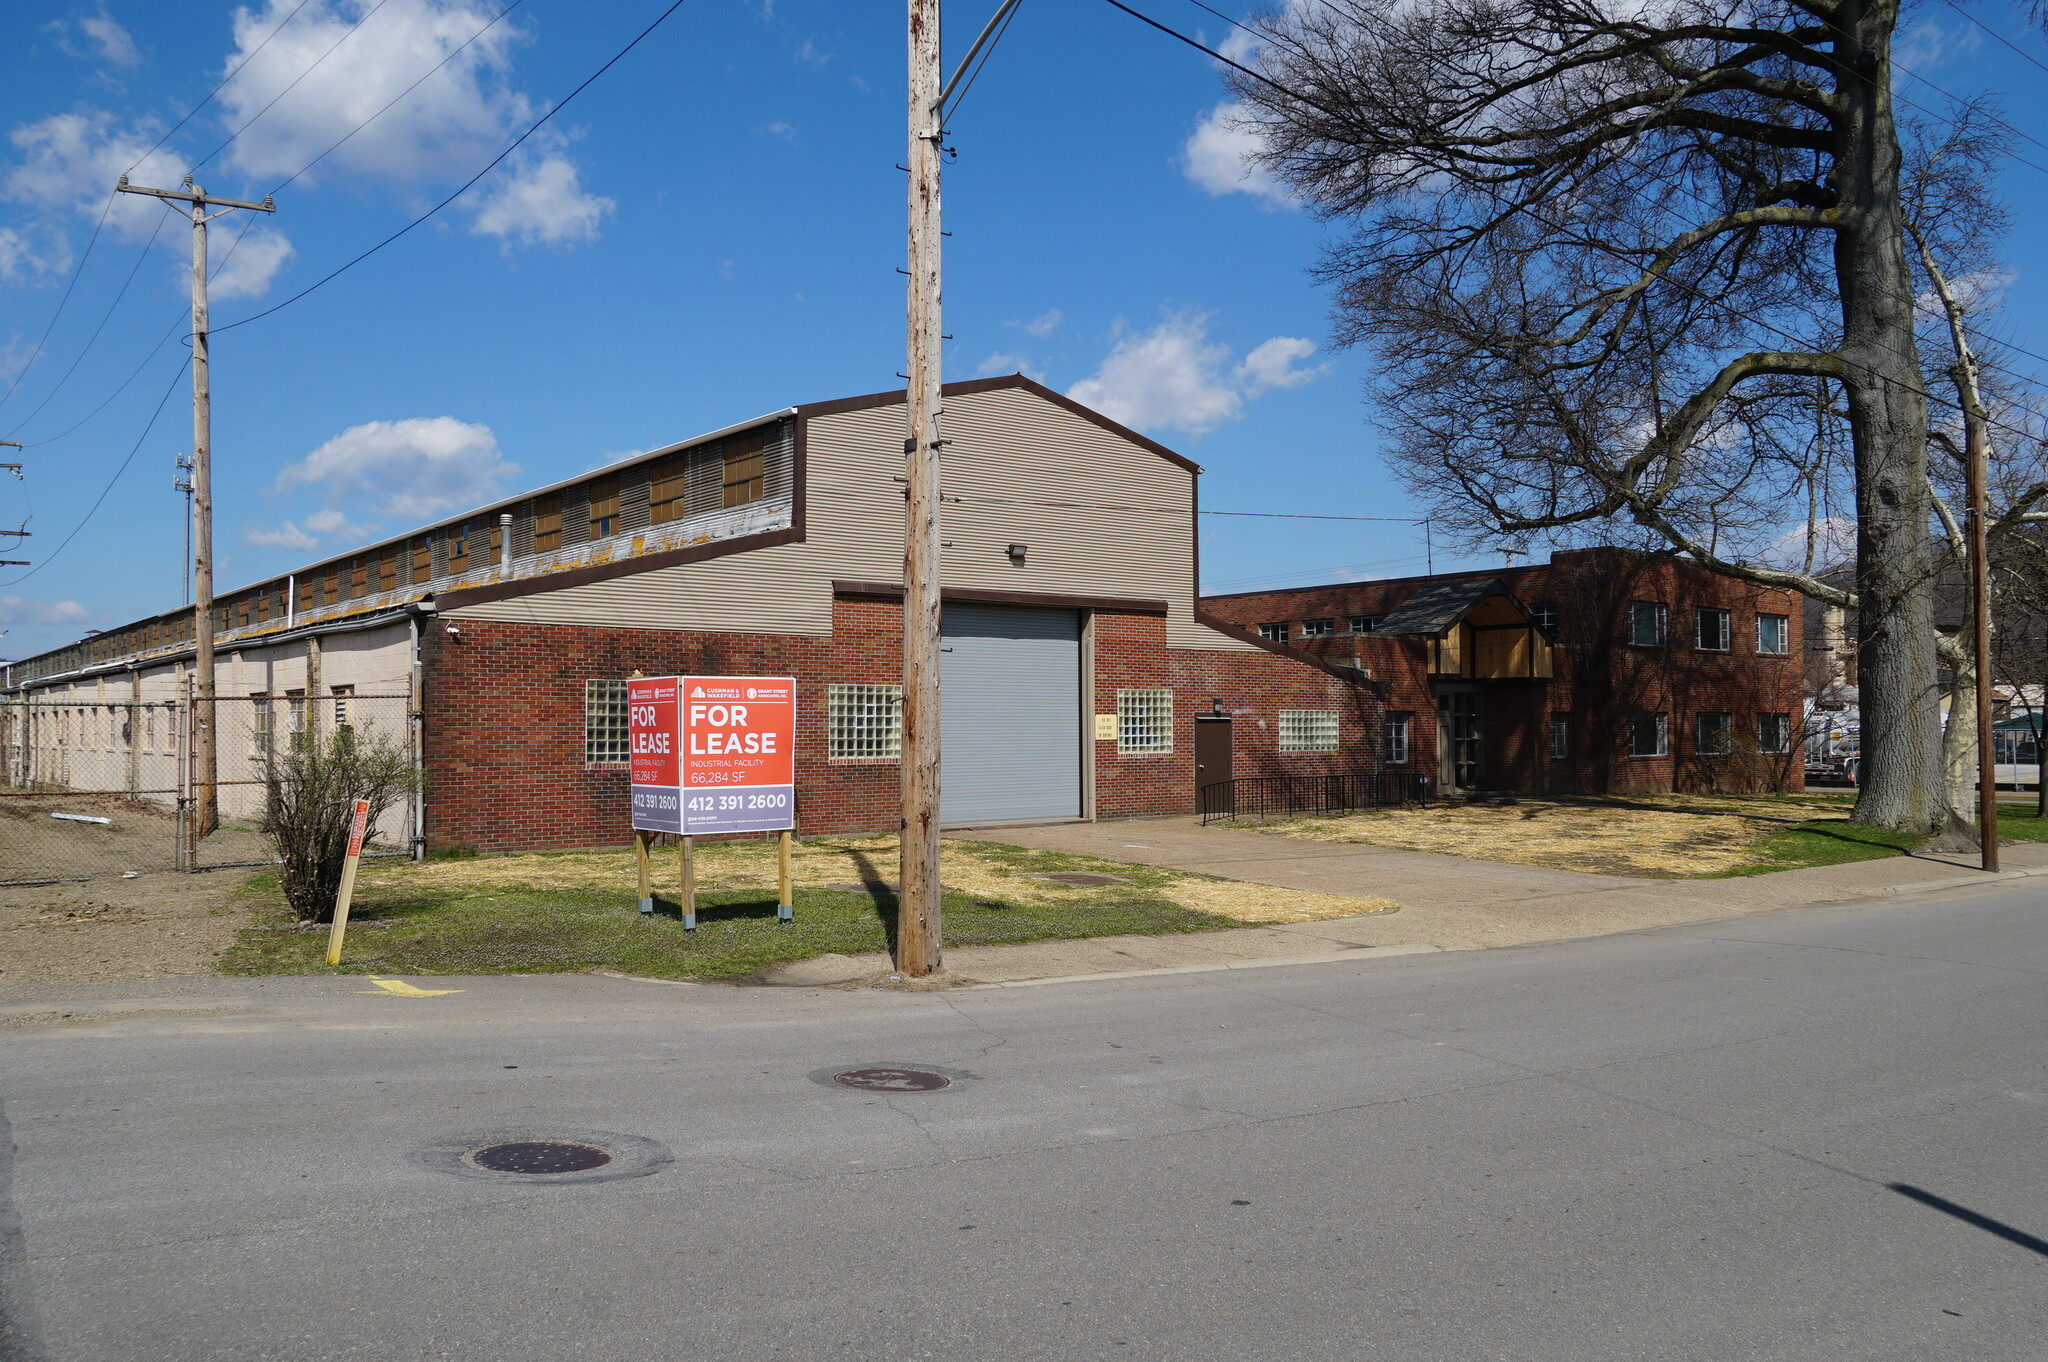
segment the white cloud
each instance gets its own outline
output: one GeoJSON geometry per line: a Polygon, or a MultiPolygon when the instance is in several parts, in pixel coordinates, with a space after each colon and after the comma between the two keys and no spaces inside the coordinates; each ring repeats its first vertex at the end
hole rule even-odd
{"type": "MultiPolygon", "coordinates": [[[[231,253],[224,253],[219,257],[222,263],[212,276],[209,286],[210,297],[217,299],[258,296],[267,291],[277,272],[297,252],[284,234],[266,226],[254,226],[238,240],[231,253]]],[[[189,280],[189,266],[185,277],[189,280]]]]}
{"type": "Polygon", "coordinates": [[[15,282],[34,276],[57,274],[70,269],[73,257],[63,233],[41,225],[25,223],[23,229],[0,228],[0,281],[15,282]]]}
{"type": "Polygon", "coordinates": [[[0,596],[0,625],[51,625],[80,623],[96,617],[93,612],[76,600],[68,599],[55,602],[33,601],[17,595],[0,596]]]}
{"type": "MultiPolygon", "coordinates": [[[[300,488],[319,488],[331,507],[355,505],[371,516],[418,520],[488,501],[498,493],[502,480],[518,473],[518,467],[504,459],[489,426],[442,417],[369,422],[351,427],[279,473],[272,492],[287,493],[300,488]]],[[[324,511],[305,518],[304,527],[286,525],[302,533],[325,526],[331,531],[348,523],[338,517],[323,521],[324,511]]],[[[358,537],[367,530],[348,526],[358,537]]]]}
{"type": "Polygon", "coordinates": [[[1022,329],[1031,336],[1041,338],[1049,335],[1059,326],[1063,319],[1063,312],[1059,309],[1052,309],[1022,324],[1022,329]]]}
{"type": "MultiPolygon", "coordinates": [[[[1849,517],[1824,517],[1814,523],[1814,565],[1816,571],[1823,571],[1853,562],[1856,554],[1856,521],[1849,517]]],[[[1757,560],[1765,566],[1790,571],[1804,570],[1808,527],[1803,521],[1786,530],[1757,553],[1757,560]]]]}
{"type": "Polygon", "coordinates": [[[292,521],[286,520],[274,527],[250,526],[244,529],[244,540],[252,546],[283,548],[305,551],[309,551],[317,547],[318,540],[303,530],[292,521]]]}
{"type": "Polygon", "coordinates": [[[103,3],[96,12],[77,21],[75,26],[88,42],[77,44],[72,33],[73,25],[60,21],[51,22],[46,28],[55,34],[59,47],[68,55],[85,60],[101,60],[118,67],[131,67],[141,64],[141,54],[128,31],[110,16],[103,3]]]}
{"type": "Polygon", "coordinates": [[[1228,346],[1208,341],[1206,316],[1185,311],[1169,317],[1149,332],[1120,338],[1094,375],[1072,386],[1069,396],[1124,424],[1140,429],[1175,429],[1198,435],[1241,415],[1244,402],[1276,387],[1294,387],[1322,373],[1324,369],[1296,369],[1295,362],[1313,353],[1314,346],[1303,339],[1276,337],[1256,347],[1235,366],[1228,346]]]}
{"type": "Polygon", "coordinates": [[[601,221],[614,210],[614,200],[583,192],[576,167],[560,152],[551,152],[523,163],[517,155],[488,186],[472,229],[476,233],[496,236],[508,244],[561,246],[596,238],[601,221]]]}
{"type": "Polygon", "coordinates": [[[756,131],[794,143],[798,132],[796,125],[785,120],[775,120],[756,131]]]}
{"type": "Polygon", "coordinates": [[[8,137],[23,158],[0,182],[0,196],[34,205],[39,212],[69,212],[96,219],[111,194],[114,200],[108,211],[108,227],[130,241],[149,237],[166,205],[145,196],[113,193],[118,179],[125,170],[136,184],[168,188],[179,184],[187,170],[183,159],[168,149],[149,150],[159,131],[152,120],[124,126],[107,111],[56,114],[12,129],[8,137]]]}
{"type": "Polygon", "coordinates": [[[1305,360],[1315,352],[1315,344],[1305,338],[1273,337],[1251,350],[1236,370],[1236,378],[1245,396],[1253,397],[1271,389],[1298,387],[1327,371],[1327,365],[1310,368],[1295,367],[1297,361],[1305,360]]]}
{"type": "Polygon", "coordinates": [[[1251,161],[1260,146],[1247,114],[1237,102],[1224,102],[1206,113],[1184,146],[1182,164],[1187,178],[1214,197],[1243,192],[1274,206],[1296,207],[1296,200],[1274,177],[1251,161]]]}
{"type": "Polygon", "coordinates": [[[1038,366],[1026,355],[1014,352],[993,353],[984,359],[976,371],[976,377],[985,377],[1002,374],[1022,373],[1035,379],[1042,379],[1042,374],[1038,366]]]}
{"type": "MultiPolygon", "coordinates": [[[[233,167],[257,180],[291,174],[347,135],[314,173],[350,172],[407,188],[465,177],[535,118],[540,106],[510,82],[511,55],[531,37],[514,22],[490,23],[502,5],[484,0],[387,0],[366,18],[375,0],[311,0],[286,27],[297,0],[268,0],[233,14],[234,50],[225,58],[224,71],[246,62],[220,92],[223,126],[242,130],[228,152],[233,167]],[[265,110],[288,85],[291,94],[265,110]]],[[[563,137],[543,134],[499,169],[473,204],[476,231],[510,243],[558,246],[592,238],[614,203],[583,191],[563,137]]]]}
{"type": "Polygon", "coordinates": [[[1895,41],[1895,63],[1901,69],[1924,70],[1944,65],[1955,58],[1974,55],[1983,47],[1981,32],[1973,25],[1963,22],[1949,28],[1932,18],[1905,27],[1895,41]]]}

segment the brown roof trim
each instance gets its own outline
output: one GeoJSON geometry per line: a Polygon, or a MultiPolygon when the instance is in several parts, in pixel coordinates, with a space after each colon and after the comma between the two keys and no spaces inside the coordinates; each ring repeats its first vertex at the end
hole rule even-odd
{"type": "Polygon", "coordinates": [[[1346,682],[1385,692],[1385,683],[1362,675],[1354,669],[1334,664],[1317,655],[1266,639],[1253,630],[1248,632],[1245,627],[1204,610],[1197,604],[1193,613],[1196,622],[1253,645],[1284,659],[1308,665],[1346,682]]]}
{"type": "Polygon", "coordinates": [[[435,606],[441,612],[600,582],[663,568],[678,566],[804,540],[802,530],[792,527],[682,548],[639,555],[509,582],[451,591],[436,597],[435,606]]]}
{"type": "MultiPolygon", "coordinates": [[[[1014,388],[1031,393],[1192,472],[1201,472],[1199,466],[1181,454],[1020,373],[944,384],[941,397],[962,396],[1014,388]]],[[[893,390],[831,401],[797,406],[794,410],[801,420],[904,403],[904,390],[893,390]]]]}
{"type": "MultiPolygon", "coordinates": [[[[1169,609],[1168,602],[1158,600],[1021,592],[987,589],[946,587],[942,589],[942,600],[969,603],[1002,604],[1070,609],[1086,609],[1108,613],[1166,615],[1169,609]]],[[[905,588],[899,583],[863,581],[833,581],[834,596],[869,597],[894,600],[903,598],[905,588]]]]}

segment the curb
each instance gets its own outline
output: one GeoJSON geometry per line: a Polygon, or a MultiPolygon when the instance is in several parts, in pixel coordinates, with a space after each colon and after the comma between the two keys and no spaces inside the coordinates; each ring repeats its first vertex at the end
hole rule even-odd
{"type": "Polygon", "coordinates": [[[1040,978],[963,984],[958,991],[1022,988],[1056,984],[1186,975],[1260,968],[1320,964],[1443,952],[1442,948],[1424,942],[1377,947],[1361,947],[1340,951],[1211,962],[1040,978]]]}

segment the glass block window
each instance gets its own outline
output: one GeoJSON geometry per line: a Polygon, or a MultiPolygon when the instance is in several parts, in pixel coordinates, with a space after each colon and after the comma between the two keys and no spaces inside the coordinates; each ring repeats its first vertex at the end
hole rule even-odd
{"type": "Polygon", "coordinates": [[[1309,752],[1337,751],[1339,730],[1337,710],[1280,710],[1278,717],[1278,742],[1280,751],[1309,752]]]}
{"type": "Polygon", "coordinates": [[[1756,619],[1756,650],[1759,654],[1774,655],[1789,655],[1789,617],[1782,614],[1759,614],[1756,619]]]}
{"type": "Polygon", "coordinates": [[[1637,712],[1630,717],[1630,755],[1636,757],[1654,757],[1668,755],[1667,714],[1661,713],[1637,712]]]}
{"type": "Polygon", "coordinates": [[[1696,750],[1703,755],[1723,755],[1732,751],[1732,715],[1719,712],[1702,712],[1696,716],[1696,750]]]}
{"type": "Polygon", "coordinates": [[[1386,715],[1386,763],[1395,765],[1406,764],[1410,759],[1412,714],[1405,712],[1393,712],[1386,715]]]}
{"type": "Polygon", "coordinates": [[[1636,601],[1630,604],[1630,626],[1629,641],[1633,646],[1660,647],[1666,642],[1666,606],[1659,602],[1636,601]]]}
{"type": "Polygon", "coordinates": [[[586,681],[585,726],[585,760],[587,764],[624,764],[629,756],[627,724],[627,682],[622,679],[592,679],[586,681]]]}
{"type": "Polygon", "coordinates": [[[868,684],[830,684],[827,689],[827,722],[828,756],[833,759],[900,760],[902,749],[902,687],[898,685],[868,684]]]}
{"type": "Polygon", "coordinates": [[[1303,625],[1303,636],[1308,637],[1322,637],[1331,635],[1335,632],[1333,619],[1325,618],[1304,620],[1303,625]]]}
{"type": "Polygon", "coordinates": [[[1789,716],[1782,713],[1757,714],[1756,720],[1758,749],[1762,752],[1782,754],[1790,750],[1789,733],[1789,716]]]}
{"type": "Polygon", "coordinates": [[[1716,608],[1701,608],[1696,611],[1696,649],[1708,651],[1728,651],[1730,646],[1731,626],[1731,616],[1729,610],[1716,608]]]}
{"type": "Polygon", "coordinates": [[[1262,623],[1258,627],[1260,636],[1269,641],[1285,643],[1289,640],[1289,625],[1285,622],[1262,623]]]}
{"type": "Polygon", "coordinates": [[[1173,751],[1173,692],[1169,689],[1120,689],[1117,694],[1118,736],[1118,754],[1167,754],[1173,751]]]}

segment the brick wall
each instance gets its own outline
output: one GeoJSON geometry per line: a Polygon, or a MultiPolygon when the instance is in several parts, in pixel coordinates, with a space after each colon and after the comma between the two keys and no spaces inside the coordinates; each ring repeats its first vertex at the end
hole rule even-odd
{"type": "MultiPolygon", "coordinates": [[[[618,844],[629,840],[629,783],[624,765],[589,766],[584,763],[584,682],[631,674],[792,674],[800,685],[796,770],[800,830],[821,833],[891,830],[898,824],[899,768],[895,762],[828,759],[824,689],[831,683],[895,684],[900,678],[900,604],[887,600],[843,596],[834,602],[834,634],[829,639],[539,625],[463,619],[458,638],[433,625],[423,633],[428,847],[500,851],[618,844]]],[[[1220,699],[1231,718],[1236,775],[1370,770],[1377,746],[1374,691],[1338,679],[1312,665],[1267,653],[1169,651],[1161,616],[1095,613],[1092,714],[1115,714],[1118,688],[1163,686],[1175,692],[1172,753],[1119,756],[1115,740],[1092,741],[1097,816],[1109,818],[1191,812],[1194,808],[1193,719],[1220,699]],[[1280,709],[1338,710],[1341,749],[1333,753],[1280,753],[1276,728],[1280,709]]]]}
{"type": "Polygon", "coordinates": [[[1524,605],[1553,604],[1557,610],[1555,677],[1548,681],[1480,681],[1486,787],[1529,791],[1636,793],[1759,789],[1779,778],[1802,790],[1804,770],[1797,751],[1775,758],[1753,751],[1756,715],[1786,714],[1796,750],[1803,702],[1804,613],[1800,596],[1746,584],[1670,558],[1611,548],[1558,552],[1548,565],[1205,598],[1204,609],[1253,631],[1262,623],[1287,622],[1293,646],[1338,660],[1357,657],[1387,689],[1387,710],[1412,713],[1416,770],[1436,771],[1435,689],[1420,641],[1351,634],[1347,625],[1353,616],[1386,615],[1428,581],[1496,578],[1524,605]],[[1629,604],[1636,600],[1661,601],[1668,609],[1667,645],[1638,649],[1627,642],[1629,604]],[[1667,714],[1668,754],[1662,757],[1629,756],[1628,723],[1636,712],[1667,714]],[[1731,648],[1725,653],[1694,648],[1694,612],[1701,606],[1731,611],[1731,648]],[[1697,720],[1702,712],[1731,714],[1738,752],[1722,757],[1698,751],[1697,720]],[[1756,617],[1760,612],[1788,616],[1788,653],[1766,656],[1756,651],[1756,617]],[[1561,761],[1549,757],[1550,716],[1566,717],[1572,755],[1561,761]],[[1328,618],[1339,632],[1315,639],[1303,636],[1305,621],[1328,618]]]}

